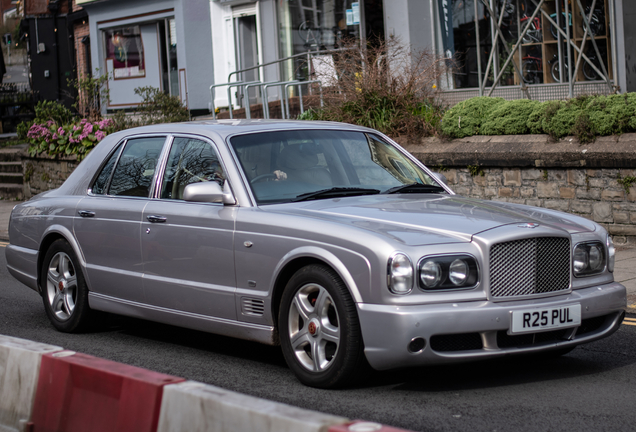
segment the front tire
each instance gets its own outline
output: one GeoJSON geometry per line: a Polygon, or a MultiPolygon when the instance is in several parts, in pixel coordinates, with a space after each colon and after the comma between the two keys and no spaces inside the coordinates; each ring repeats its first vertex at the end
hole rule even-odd
{"type": "Polygon", "coordinates": [[[293,275],[283,292],[278,319],[283,354],[288,365],[302,383],[311,387],[324,388],[334,388],[341,387],[352,381],[363,368],[364,364],[363,342],[355,304],[345,285],[337,274],[331,269],[322,265],[313,264],[302,268],[293,275]]]}
{"type": "Polygon", "coordinates": [[[91,319],[91,312],[88,302],[88,289],[75,252],[66,240],[58,239],[52,243],[45,255],[42,265],[40,278],[41,282],[41,292],[46,313],[53,326],[59,331],[70,333],[82,331],[87,328],[91,319]]]}

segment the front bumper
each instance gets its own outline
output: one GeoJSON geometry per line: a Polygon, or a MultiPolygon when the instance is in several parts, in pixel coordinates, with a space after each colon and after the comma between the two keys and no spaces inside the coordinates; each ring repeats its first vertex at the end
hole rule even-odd
{"type": "Polygon", "coordinates": [[[466,361],[498,357],[511,354],[539,352],[559,348],[571,347],[606,337],[618,329],[622,321],[626,304],[626,288],[615,282],[608,284],[573,291],[569,294],[541,299],[500,302],[485,301],[444,304],[405,306],[394,306],[359,303],[358,309],[367,359],[374,369],[381,370],[403,367],[466,361]],[[578,327],[520,335],[509,335],[512,311],[546,307],[561,307],[578,303],[581,305],[582,325],[578,327]],[[416,338],[423,338],[427,345],[420,352],[410,352],[408,348],[409,343],[416,338]]]}

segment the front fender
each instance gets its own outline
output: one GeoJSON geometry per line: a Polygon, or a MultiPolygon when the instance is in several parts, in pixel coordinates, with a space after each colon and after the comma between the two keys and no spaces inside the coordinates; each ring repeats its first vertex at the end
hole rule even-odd
{"type": "Polygon", "coordinates": [[[302,246],[292,250],[282,257],[277,265],[273,274],[273,278],[270,282],[271,287],[275,286],[276,281],[280,274],[287,265],[296,259],[303,258],[314,258],[323,261],[332,267],[338,274],[349,289],[352,296],[355,302],[360,303],[364,301],[360,289],[371,286],[370,278],[371,274],[370,264],[366,257],[350,250],[338,248],[332,251],[316,246],[302,246]]]}

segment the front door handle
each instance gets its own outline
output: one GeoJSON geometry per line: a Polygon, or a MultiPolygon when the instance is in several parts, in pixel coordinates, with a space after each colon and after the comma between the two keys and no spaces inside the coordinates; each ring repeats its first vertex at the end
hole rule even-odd
{"type": "Polygon", "coordinates": [[[77,212],[82,217],[93,217],[95,216],[95,212],[91,211],[81,210],[77,212]]]}
{"type": "Polygon", "coordinates": [[[151,215],[150,215],[146,218],[152,223],[162,223],[166,222],[167,218],[165,216],[151,215]]]}

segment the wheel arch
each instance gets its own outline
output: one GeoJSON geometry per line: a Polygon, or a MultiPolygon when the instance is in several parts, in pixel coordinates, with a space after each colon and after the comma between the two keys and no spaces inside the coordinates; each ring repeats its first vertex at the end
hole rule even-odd
{"type": "MultiPolygon", "coordinates": [[[[350,272],[341,259],[332,252],[316,247],[301,247],[285,255],[277,267],[272,285],[271,304],[273,321],[277,327],[279,309],[282,296],[285,287],[292,276],[301,268],[313,264],[319,264],[328,267],[337,273],[344,283],[356,304],[363,301],[357,284],[350,272]]],[[[369,262],[363,257],[348,250],[347,252],[355,255],[366,262],[368,270],[369,268],[369,262]]]]}
{"type": "Polygon", "coordinates": [[[38,251],[37,266],[37,284],[39,292],[42,292],[41,281],[41,270],[44,258],[51,245],[57,240],[62,239],[69,243],[79,261],[81,267],[88,286],[88,281],[86,275],[86,264],[80,249],[79,245],[69,229],[63,226],[55,225],[51,225],[45,232],[42,237],[38,251]]]}

